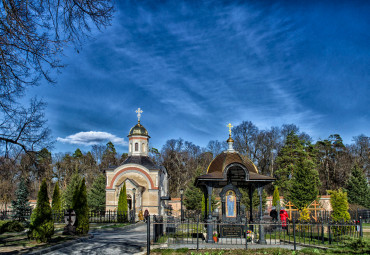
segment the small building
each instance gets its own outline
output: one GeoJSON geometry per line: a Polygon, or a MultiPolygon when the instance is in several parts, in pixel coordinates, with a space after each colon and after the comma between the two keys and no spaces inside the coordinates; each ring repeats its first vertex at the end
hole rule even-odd
{"type": "Polygon", "coordinates": [[[129,141],[129,148],[128,157],[123,164],[113,169],[106,169],[106,176],[107,181],[106,192],[106,210],[117,210],[119,194],[121,188],[125,182],[129,210],[133,210],[133,199],[135,195],[135,207],[136,215],[141,210],[148,210],[150,214],[158,214],[163,215],[168,197],[168,175],[166,169],[162,166],[158,166],[149,158],[149,141],[150,137],[145,127],[140,122],[141,112],[140,108],[136,111],[138,114],[138,123],[130,130],[128,135],[129,141]]]}

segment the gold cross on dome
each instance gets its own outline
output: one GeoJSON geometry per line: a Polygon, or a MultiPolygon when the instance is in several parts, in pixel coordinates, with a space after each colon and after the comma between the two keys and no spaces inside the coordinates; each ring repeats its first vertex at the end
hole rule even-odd
{"type": "Polygon", "coordinates": [[[137,113],[138,121],[139,122],[140,122],[141,114],[142,113],[144,112],[139,108],[135,111],[137,113]]]}
{"type": "Polygon", "coordinates": [[[231,128],[233,127],[230,122],[227,126],[229,129],[229,134],[231,137],[231,128]]]}

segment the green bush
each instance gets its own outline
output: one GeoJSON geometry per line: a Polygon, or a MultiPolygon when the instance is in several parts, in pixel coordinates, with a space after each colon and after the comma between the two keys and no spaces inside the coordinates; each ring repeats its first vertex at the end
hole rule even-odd
{"type": "Polygon", "coordinates": [[[85,182],[84,178],[76,188],[73,197],[73,202],[72,207],[76,214],[76,234],[81,235],[87,234],[89,230],[89,209],[87,201],[87,194],[85,182]]]}
{"type": "Polygon", "coordinates": [[[28,237],[37,241],[38,242],[45,242],[49,241],[54,233],[54,224],[53,220],[51,207],[49,201],[46,181],[44,179],[41,185],[38,194],[37,205],[33,212],[31,216],[31,221],[28,234],[28,237]]]}
{"type": "Polygon", "coordinates": [[[126,185],[125,182],[121,188],[119,196],[117,212],[118,220],[118,222],[127,222],[128,218],[127,217],[128,207],[127,200],[126,185]]]}
{"type": "Polygon", "coordinates": [[[15,220],[11,221],[0,221],[0,234],[4,233],[5,232],[20,232],[24,230],[25,229],[24,225],[20,222],[15,220]]]}

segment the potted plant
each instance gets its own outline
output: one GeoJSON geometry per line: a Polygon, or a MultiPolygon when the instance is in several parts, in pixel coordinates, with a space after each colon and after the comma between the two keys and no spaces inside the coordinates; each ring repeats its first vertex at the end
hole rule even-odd
{"type": "Polygon", "coordinates": [[[214,242],[218,242],[218,234],[215,230],[213,233],[213,238],[214,242]]]}

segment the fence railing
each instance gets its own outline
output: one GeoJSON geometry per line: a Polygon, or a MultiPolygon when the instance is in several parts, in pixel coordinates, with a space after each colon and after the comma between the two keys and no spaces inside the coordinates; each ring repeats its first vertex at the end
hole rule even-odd
{"type": "Polygon", "coordinates": [[[362,221],[358,222],[334,223],[299,223],[294,221],[286,224],[260,222],[251,224],[230,223],[206,223],[199,220],[195,221],[189,219],[184,221],[174,218],[161,221],[153,216],[152,225],[153,230],[152,240],[154,244],[164,244],[171,248],[179,248],[183,247],[192,248],[226,248],[231,246],[234,248],[247,248],[256,244],[287,246],[287,248],[296,249],[296,245],[311,246],[334,246],[352,238],[359,238],[362,234],[362,221]],[[207,228],[209,224],[212,224],[212,237],[207,237],[207,228]]]}
{"type": "MultiPolygon", "coordinates": [[[[131,220],[132,218],[132,210],[128,213],[120,213],[116,211],[90,211],[89,214],[89,222],[92,223],[114,223],[127,222],[131,220]]],[[[64,211],[60,211],[62,212],[54,212],[53,215],[54,223],[65,223],[65,215],[64,211]]],[[[15,214],[14,211],[0,211],[0,220],[12,220],[15,214]]],[[[29,220],[31,216],[32,212],[33,211],[25,211],[24,213],[24,217],[29,220]]]]}

